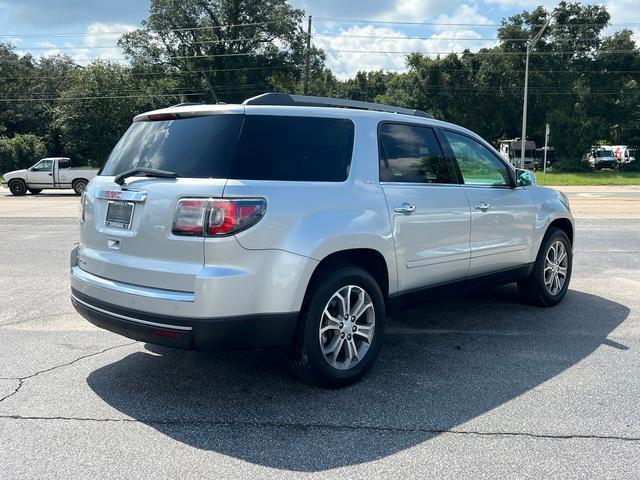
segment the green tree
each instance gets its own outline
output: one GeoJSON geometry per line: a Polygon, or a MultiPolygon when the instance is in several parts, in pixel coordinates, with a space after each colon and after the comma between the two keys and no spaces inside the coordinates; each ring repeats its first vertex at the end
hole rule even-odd
{"type": "MultiPolygon", "coordinates": [[[[238,102],[245,98],[271,89],[293,91],[300,90],[304,73],[306,34],[301,27],[304,12],[289,5],[286,0],[185,0],[181,2],[170,0],[152,0],[148,17],[143,21],[140,29],[124,35],[119,42],[135,69],[143,72],[177,74],[185,100],[215,102],[219,101],[238,102]]],[[[324,56],[313,48],[311,65],[314,76],[324,74],[324,56]]]]}
{"type": "Polygon", "coordinates": [[[9,136],[19,133],[31,132],[44,138],[47,144],[47,153],[53,155],[62,153],[58,134],[54,129],[53,114],[57,99],[66,87],[67,76],[79,68],[70,57],[59,55],[44,57],[36,61],[30,54],[18,56],[11,45],[0,44],[0,133],[9,136]]]}
{"type": "Polygon", "coordinates": [[[4,137],[0,137],[0,173],[6,173],[14,170],[26,168],[33,165],[40,159],[46,156],[46,147],[44,141],[38,136],[31,134],[18,134],[10,138],[4,137]]]}
{"type": "Polygon", "coordinates": [[[112,148],[131,123],[134,116],[144,111],[162,107],[180,101],[180,95],[173,90],[172,81],[158,77],[153,81],[141,81],[138,77],[134,77],[128,67],[108,61],[96,61],[85,67],[77,70],[68,79],[66,88],[59,98],[55,113],[55,128],[59,130],[65,154],[76,161],[93,165],[102,165],[112,148]]]}

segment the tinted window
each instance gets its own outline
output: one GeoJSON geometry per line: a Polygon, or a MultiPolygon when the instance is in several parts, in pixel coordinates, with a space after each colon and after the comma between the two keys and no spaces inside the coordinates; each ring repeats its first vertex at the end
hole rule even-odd
{"type": "Polygon", "coordinates": [[[113,150],[101,174],[106,175],[116,175],[130,168],[143,167],[173,171],[181,177],[204,178],[227,178],[249,180],[345,181],[347,177],[353,148],[354,128],[352,121],[339,119],[273,116],[248,116],[223,114],[166,121],[152,121],[134,122],[113,150]]]}
{"type": "Polygon", "coordinates": [[[112,151],[101,173],[103,175],[116,175],[133,167],[145,167],[171,171],[176,173],[181,177],[204,178],[227,178],[230,164],[234,156],[243,119],[243,115],[221,114],[201,117],[162,121],[148,121],[134,122],[112,151]]]}
{"type": "Polygon", "coordinates": [[[231,178],[251,180],[325,181],[334,182],[347,180],[352,155],[354,132],[354,127],[351,121],[343,119],[249,115],[245,119],[237,157],[233,165],[231,173],[231,178]]]}
{"type": "Polygon", "coordinates": [[[444,134],[451,147],[463,177],[465,184],[473,185],[492,186],[507,186],[511,184],[511,180],[506,165],[501,161],[489,150],[480,143],[469,137],[449,131],[445,131],[444,134]]]}
{"type": "Polygon", "coordinates": [[[399,124],[382,123],[379,128],[379,146],[380,180],[390,182],[435,183],[454,183],[452,179],[442,152],[432,128],[399,124]]]}

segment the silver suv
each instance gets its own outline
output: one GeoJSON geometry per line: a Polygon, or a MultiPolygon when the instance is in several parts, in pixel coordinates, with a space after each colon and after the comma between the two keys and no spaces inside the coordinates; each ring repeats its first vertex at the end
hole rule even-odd
{"type": "Polygon", "coordinates": [[[372,366],[383,342],[386,313],[429,297],[489,284],[517,282],[524,299],[534,305],[553,306],[565,297],[571,276],[574,227],[567,199],[561,192],[537,186],[531,173],[514,169],[484,140],[469,130],[435,119],[423,112],[376,104],[281,94],[265,94],[236,105],[181,105],[138,115],[112,152],[102,171],[90,182],[82,199],[81,241],[71,254],[71,299],[76,309],[95,325],[140,341],[195,350],[284,347],[294,369],[306,378],[326,386],[344,386],[362,377],[372,366]]]}

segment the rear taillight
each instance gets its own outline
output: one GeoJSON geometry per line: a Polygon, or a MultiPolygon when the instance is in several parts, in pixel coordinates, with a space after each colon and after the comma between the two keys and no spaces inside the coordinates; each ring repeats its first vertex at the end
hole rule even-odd
{"type": "Polygon", "coordinates": [[[202,235],[204,229],[208,200],[184,199],[179,201],[175,213],[172,232],[177,235],[186,235],[197,236],[202,235]]]}
{"type": "Polygon", "coordinates": [[[174,219],[172,231],[173,235],[204,236],[221,236],[233,234],[250,227],[259,221],[266,211],[266,201],[262,199],[183,199],[178,202],[174,219]]]}

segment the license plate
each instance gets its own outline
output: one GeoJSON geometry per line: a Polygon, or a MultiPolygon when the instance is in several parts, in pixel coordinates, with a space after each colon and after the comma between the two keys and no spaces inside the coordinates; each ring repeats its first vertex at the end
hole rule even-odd
{"type": "Polygon", "coordinates": [[[108,227],[124,229],[130,229],[131,225],[131,221],[133,216],[134,206],[134,202],[118,201],[109,201],[108,203],[105,224],[108,227]]]}

